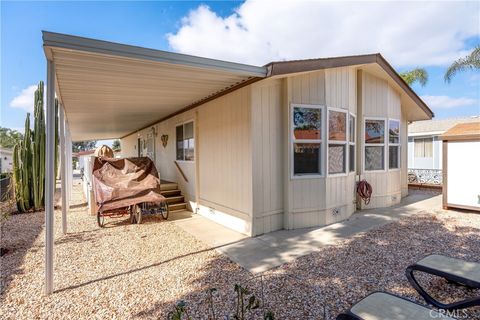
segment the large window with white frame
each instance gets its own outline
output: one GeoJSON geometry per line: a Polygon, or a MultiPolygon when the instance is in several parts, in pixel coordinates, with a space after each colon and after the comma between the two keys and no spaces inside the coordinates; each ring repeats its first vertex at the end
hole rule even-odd
{"type": "Polygon", "coordinates": [[[364,167],[365,171],[370,171],[385,170],[385,124],[386,120],[378,118],[366,118],[364,130],[365,134],[364,157],[364,167]]]}
{"type": "Polygon", "coordinates": [[[193,121],[190,121],[177,126],[176,127],[176,160],[185,161],[194,161],[194,126],[193,121]]]}
{"type": "Polygon", "coordinates": [[[350,113],[349,116],[349,126],[348,124],[349,135],[348,140],[349,138],[349,172],[355,172],[356,158],[356,116],[350,113]]]}
{"type": "Polygon", "coordinates": [[[389,161],[389,169],[400,169],[400,121],[393,119],[389,119],[388,126],[389,127],[388,134],[389,139],[388,143],[389,161]]]}
{"type": "Polygon", "coordinates": [[[291,129],[292,141],[293,163],[293,176],[297,176],[322,175],[322,116],[323,106],[315,105],[291,104],[291,129]]]}
{"type": "Polygon", "coordinates": [[[336,109],[328,109],[328,174],[342,174],[346,173],[347,138],[347,116],[348,112],[346,110],[336,109]]]}

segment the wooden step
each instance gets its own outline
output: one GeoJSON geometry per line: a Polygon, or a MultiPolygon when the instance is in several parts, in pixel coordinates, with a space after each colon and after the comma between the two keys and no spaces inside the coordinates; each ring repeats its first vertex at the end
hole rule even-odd
{"type": "Polygon", "coordinates": [[[184,196],[180,195],[181,196],[167,196],[166,199],[168,204],[183,203],[185,202],[184,196]]]}
{"type": "Polygon", "coordinates": [[[162,184],[161,182],[160,189],[161,191],[174,190],[178,189],[178,185],[175,183],[164,183],[162,184]]]}
{"type": "Polygon", "coordinates": [[[180,203],[169,204],[169,210],[170,212],[177,211],[187,210],[187,204],[184,202],[180,203]]]}
{"type": "Polygon", "coordinates": [[[171,190],[161,190],[161,194],[165,197],[170,197],[179,196],[181,195],[181,191],[177,189],[173,189],[171,190]]]}

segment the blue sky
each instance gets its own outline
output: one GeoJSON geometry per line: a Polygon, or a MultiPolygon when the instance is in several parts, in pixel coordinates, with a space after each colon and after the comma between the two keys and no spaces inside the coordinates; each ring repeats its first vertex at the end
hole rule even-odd
{"type": "Polygon", "coordinates": [[[438,118],[480,115],[480,76],[478,72],[467,72],[457,75],[449,85],[444,83],[443,74],[449,62],[467,52],[480,43],[478,3],[442,3],[430,8],[424,3],[372,3],[356,8],[359,4],[340,4],[309,2],[284,3],[272,2],[102,2],[11,2],[1,1],[1,127],[22,128],[26,112],[25,97],[29,93],[28,88],[45,78],[46,64],[42,47],[41,30],[46,30],[159,49],[194,54],[259,65],[274,60],[305,58],[374,52],[381,52],[400,72],[416,66],[425,67],[431,76],[426,87],[413,86],[416,92],[428,101],[438,118]],[[403,23],[394,25],[390,22],[395,16],[403,14],[403,23]],[[337,13],[352,10],[349,20],[337,13]],[[423,15],[422,21],[417,18],[419,14],[423,15]]]}

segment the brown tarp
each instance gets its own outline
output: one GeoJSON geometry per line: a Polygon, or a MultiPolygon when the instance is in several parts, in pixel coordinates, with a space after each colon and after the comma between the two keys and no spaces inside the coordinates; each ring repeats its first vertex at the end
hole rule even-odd
{"type": "Polygon", "coordinates": [[[123,158],[111,158],[97,157],[94,162],[93,169],[93,186],[96,201],[101,211],[116,209],[145,202],[161,202],[166,200],[160,193],[160,178],[153,162],[147,157],[123,158]]]}

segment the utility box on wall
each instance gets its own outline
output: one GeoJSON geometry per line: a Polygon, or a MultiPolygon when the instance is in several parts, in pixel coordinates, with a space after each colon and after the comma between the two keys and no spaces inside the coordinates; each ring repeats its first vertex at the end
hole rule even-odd
{"type": "Polygon", "coordinates": [[[462,123],[455,126],[443,134],[441,138],[443,141],[443,205],[444,209],[455,208],[480,211],[480,122],[462,123]]]}

